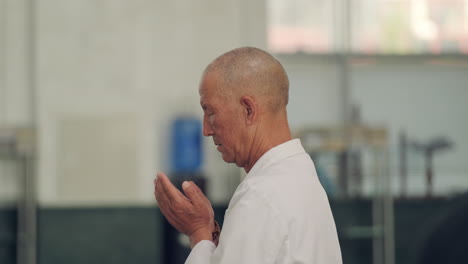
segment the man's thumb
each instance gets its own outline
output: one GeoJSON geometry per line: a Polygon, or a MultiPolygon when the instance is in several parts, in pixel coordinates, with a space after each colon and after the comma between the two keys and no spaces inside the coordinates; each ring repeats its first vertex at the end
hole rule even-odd
{"type": "Polygon", "coordinates": [[[203,195],[201,191],[197,185],[192,182],[184,181],[182,185],[182,188],[186,196],[193,202],[197,202],[201,199],[203,195]]]}

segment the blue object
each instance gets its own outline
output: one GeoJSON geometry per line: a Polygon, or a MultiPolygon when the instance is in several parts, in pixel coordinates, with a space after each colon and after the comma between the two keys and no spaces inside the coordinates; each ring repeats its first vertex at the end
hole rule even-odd
{"type": "Polygon", "coordinates": [[[173,121],[171,132],[171,147],[172,151],[171,160],[172,172],[177,173],[190,173],[199,171],[202,163],[202,132],[201,123],[198,119],[189,117],[180,117],[173,121]]]}

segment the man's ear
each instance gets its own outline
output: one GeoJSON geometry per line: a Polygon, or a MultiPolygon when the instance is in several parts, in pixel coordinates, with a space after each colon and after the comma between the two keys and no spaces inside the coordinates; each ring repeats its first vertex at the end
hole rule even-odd
{"type": "Polygon", "coordinates": [[[258,115],[258,106],[256,102],[253,97],[249,96],[242,96],[240,100],[240,102],[243,107],[243,114],[247,125],[251,125],[255,123],[258,115]]]}

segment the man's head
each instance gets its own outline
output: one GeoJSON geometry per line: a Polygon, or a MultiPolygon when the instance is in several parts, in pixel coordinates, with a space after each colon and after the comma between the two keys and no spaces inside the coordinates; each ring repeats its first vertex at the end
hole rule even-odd
{"type": "Polygon", "coordinates": [[[289,81],[284,69],[278,61],[265,51],[250,47],[245,47],[232,50],[215,59],[206,69],[203,74],[199,89],[201,105],[204,111],[203,132],[205,136],[212,136],[214,141],[226,162],[235,163],[241,167],[249,166],[252,161],[256,146],[255,142],[268,141],[275,135],[274,131],[266,131],[275,126],[275,123],[287,123],[286,114],[286,107],[288,100],[289,81]]]}

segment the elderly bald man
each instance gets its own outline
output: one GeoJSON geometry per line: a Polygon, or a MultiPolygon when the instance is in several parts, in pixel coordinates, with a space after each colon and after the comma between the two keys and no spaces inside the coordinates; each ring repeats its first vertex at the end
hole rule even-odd
{"type": "Polygon", "coordinates": [[[159,172],[155,183],[155,195],[162,213],[175,228],[189,237],[193,249],[185,263],[192,264],[222,263],[224,264],[257,263],[319,263],[323,264],[342,263],[340,249],[334,221],[327,197],[318,179],[314,165],[310,157],[304,150],[299,139],[292,139],[288,123],[286,107],[288,102],[289,80],[281,64],[267,52],[256,48],[245,47],[232,50],[215,59],[204,71],[199,88],[200,102],[204,112],[203,125],[203,135],[212,137],[224,161],[244,168],[247,174],[233,195],[225,215],[223,229],[220,234],[210,202],[193,182],[182,183],[183,194],[175,188],[165,174],[159,172]]]}

